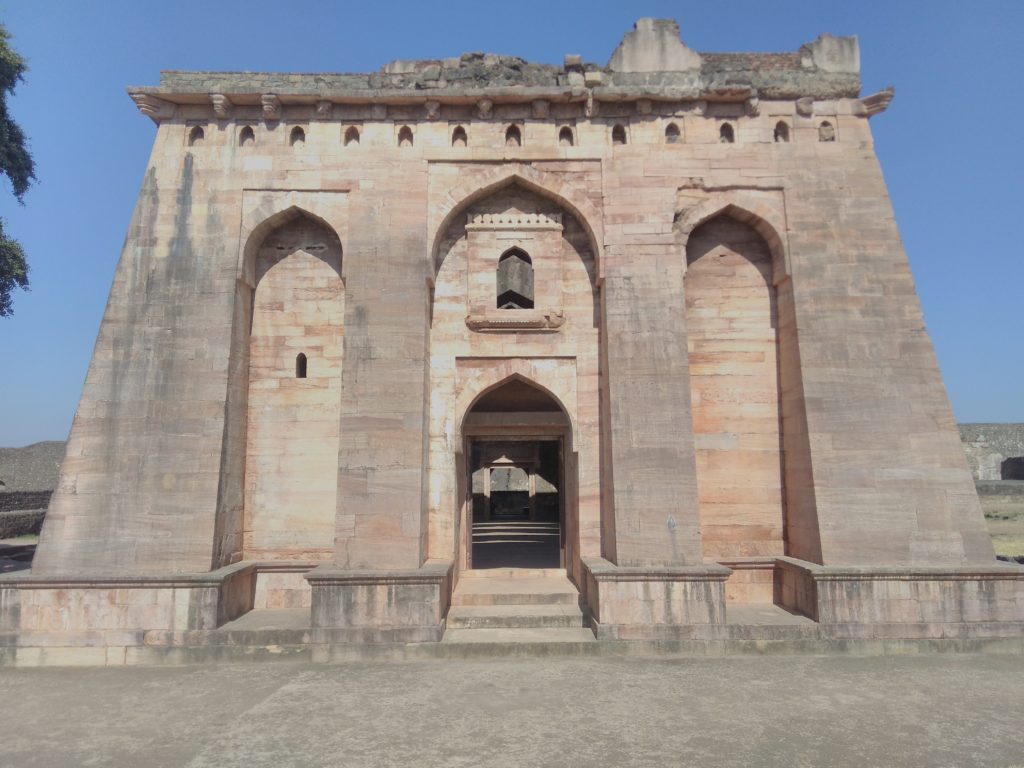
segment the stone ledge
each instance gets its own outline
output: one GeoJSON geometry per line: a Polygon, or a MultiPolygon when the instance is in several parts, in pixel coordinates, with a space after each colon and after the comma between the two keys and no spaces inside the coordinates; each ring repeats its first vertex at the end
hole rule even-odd
{"type": "Polygon", "coordinates": [[[962,581],[985,580],[1015,580],[1024,581],[1024,567],[994,561],[991,566],[981,566],[977,565],[953,567],[945,566],[833,566],[821,565],[789,557],[779,557],[774,560],[779,566],[792,568],[810,575],[817,581],[962,581]]]}
{"type": "Polygon", "coordinates": [[[731,573],[730,568],[717,564],[704,564],[697,566],[678,566],[674,567],[654,566],[649,567],[641,566],[618,566],[603,558],[595,558],[583,557],[582,561],[585,569],[599,582],[672,581],[726,581],[731,573]]]}
{"type": "Polygon", "coordinates": [[[320,565],[307,573],[306,578],[314,587],[335,586],[423,585],[435,585],[450,577],[454,564],[450,561],[428,561],[418,569],[394,570],[343,569],[333,565],[320,565]]]}
{"type": "Polygon", "coordinates": [[[605,640],[585,643],[473,644],[448,644],[437,642],[393,642],[370,645],[313,643],[252,645],[238,644],[159,645],[106,647],[56,646],[44,647],[0,646],[0,667],[133,666],[167,666],[224,662],[298,661],[320,663],[360,663],[408,660],[462,660],[475,658],[604,657],[701,657],[783,655],[884,656],[961,653],[1024,656],[1024,634],[1010,637],[899,639],[865,639],[793,638],[772,640],[763,638],[701,639],[605,640]]]}
{"type": "Polygon", "coordinates": [[[0,588],[35,589],[82,589],[93,588],[142,589],[154,587],[170,587],[191,588],[220,586],[227,580],[248,570],[255,570],[258,563],[244,561],[212,571],[201,573],[151,574],[119,574],[103,575],[78,573],[58,574],[38,574],[30,570],[0,575],[0,588]]]}

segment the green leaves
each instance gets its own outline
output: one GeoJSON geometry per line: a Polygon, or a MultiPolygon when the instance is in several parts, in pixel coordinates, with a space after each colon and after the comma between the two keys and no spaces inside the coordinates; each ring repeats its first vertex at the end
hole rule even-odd
{"type": "Polygon", "coordinates": [[[7,237],[3,230],[3,223],[0,219],[0,317],[5,317],[12,314],[12,305],[11,292],[16,286],[26,290],[28,286],[28,265],[21,245],[16,241],[7,237]]]}
{"type": "MultiPolygon", "coordinates": [[[[23,74],[27,68],[23,58],[9,46],[10,34],[0,24],[0,174],[6,175],[10,179],[15,197],[20,203],[32,182],[36,180],[34,161],[26,146],[27,140],[22,128],[8,115],[7,96],[12,95],[17,84],[23,80],[23,74]]],[[[21,244],[3,234],[3,220],[0,220],[0,317],[10,316],[13,312],[11,293],[16,287],[28,289],[28,265],[21,244]]]]}

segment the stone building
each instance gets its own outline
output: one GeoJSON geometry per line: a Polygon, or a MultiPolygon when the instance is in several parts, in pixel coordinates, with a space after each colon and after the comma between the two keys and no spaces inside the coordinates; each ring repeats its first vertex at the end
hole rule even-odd
{"type": "Polygon", "coordinates": [[[643,18],[602,68],[568,55],[560,68],[482,53],[435,61],[395,61],[372,75],[162,72],[160,86],[129,89],[140,110],[157,124],[155,142],[32,570],[0,581],[10,654],[84,645],[107,661],[140,659],[156,647],[223,642],[219,629],[277,609],[297,616],[304,643],[329,649],[353,643],[435,642],[458,627],[501,626],[503,604],[567,602],[592,638],[701,642],[793,637],[826,639],[1020,637],[1024,611],[1024,569],[996,563],[874,152],[868,119],[887,108],[893,91],[860,96],[858,40],[824,35],[791,54],[697,53],[681,42],[675,22],[643,18]]]}

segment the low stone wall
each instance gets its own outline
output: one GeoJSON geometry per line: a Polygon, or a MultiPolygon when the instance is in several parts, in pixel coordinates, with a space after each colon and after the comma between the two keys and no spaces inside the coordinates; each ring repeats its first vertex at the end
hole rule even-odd
{"type": "Polygon", "coordinates": [[[0,539],[10,539],[27,535],[39,535],[46,512],[46,507],[34,509],[22,510],[0,511],[0,539]]]}
{"type": "Polygon", "coordinates": [[[311,616],[313,637],[316,642],[329,643],[437,642],[441,639],[450,596],[454,563],[450,561],[428,561],[421,568],[407,571],[353,571],[322,565],[304,575],[311,587],[311,616]]]}
{"type": "Polygon", "coordinates": [[[18,491],[6,493],[0,492],[0,539],[7,539],[21,536],[38,534],[41,529],[52,491],[18,491]]]}
{"type": "Polygon", "coordinates": [[[598,638],[615,640],[686,637],[693,638],[709,638],[718,636],[717,630],[725,621],[725,583],[731,572],[728,568],[715,564],[670,568],[637,568],[619,567],[602,558],[584,558],[585,587],[584,592],[593,627],[598,638]]]}
{"type": "Polygon", "coordinates": [[[52,493],[51,489],[41,491],[20,491],[4,493],[0,493],[0,513],[19,511],[46,510],[52,493]]]}

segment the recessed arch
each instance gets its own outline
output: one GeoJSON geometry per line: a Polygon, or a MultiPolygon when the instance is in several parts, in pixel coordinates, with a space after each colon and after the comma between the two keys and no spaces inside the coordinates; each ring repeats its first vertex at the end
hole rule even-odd
{"type": "Polygon", "coordinates": [[[621,124],[616,124],[612,129],[611,136],[613,145],[623,145],[627,144],[627,136],[625,127],[621,124]]]}
{"type": "Polygon", "coordinates": [[[827,120],[823,120],[820,124],[818,129],[819,141],[827,143],[836,141],[836,130],[834,124],[827,120]]]}
{"type": "Polygon", "coordinates": [[[790,140],[790,131],[789,126],[785,121],[781,120],[776,123],[773,134],[773,138],[776,143],[788,143],[790,140]]]}
{"type": "Polygon", "coordinates": [[[358,127],[354,126],[350,126],[345,130],[343,142],[344,146],[357,145],[360,143],[360,135],[358,127]]]}
{"type": "Polygon", "coordinates": [[[589,238],[597,269],[597,280],[602,278],[603,248],[603,239],[600,227],[601,218],[594,205],[581,190],[576,190],[559,175],[520,165],[512,168],[504,167],[485,173],[450,190],[446,198],[438,208],[444,212],[433,233],[430,255],[434,277],[440,269],[442,258],[440,254],[441,244],[446,232],[458,216],[462,214],[474,204],[506,187],[517,185],[551,201],[574,216],[589,238]]]}
{"type": "Polygon", "coordinates": [[[259,227],[253,239],[255,254],[253,289],[239,283],[237,289],[234,341],[239,380],[248,373],[248,387],[244,396],[245,430],[242,517],[242,551],[253,558],[282,559],[299,556],[324,557],[330,553],[335,534],[337,453],[338,449],[344,328],[345,287],[341,277],[341,245],[335,231],[316,218],[294,207],[270,220],[271,231],[259,227]]]}
{"type": "Polygon", "coordinates": [[[205,135],[203,127],[195,124],[190,130],[188,136],[188,146],[200,146],[204,143],[205,135]]]}
{"type": "MultiPolygon", "coordinates": [[[[255,288],[256,282],[255,267],[256,255],[268,235],[299,217],[306,217],[323,227],[336,242],[343,259],[344,248],[336,230],[323,218],[297,205],[290,205],[263,218],[249,228],[248,236],[244,239],[239,278],[251,288],[255,288]]],[[[338,269],[339,278],[344,274],[338,269]]],[[[244,220],[243,233],[246,228],[244,220]]]]}
{"type": "MultiPolygon", "coordinates": [[[[461,444],[466,417],[470,414],[485,397],[511,383],[524,384],[538,391],[558,407],[559,411],[566,419],[571,433],[575,435],[576,423],[572,413],[566,406],[563,398],[550,387],[546,386],[528,373],[519,371],[508,373],[498,369],[471,382],[459,397],[456,412],[458,416],[456,424],[456,444],[461,444]]],[[[514,365],[516,361],[508,361],[514,365]]]]}
{"type": "Polygon", "coordinates": [[[735,143],[735,131],[732,125],[726,122],[720,126],[719,135],[719,139],[720,143],[726,143],[730,144],[735,143]]]}
{"type": "Polygon", "coordinates": [[[559,131],[558,137],[559,145],[562,146],[574,146],[575,141],[573,131],[570,126],[563,126],[559,131]]]}
{"type": "Polygon", "coordinates": [[[679,126],[674,122],[668,124],[665,129],[665,139],[667,144],[675,144],[681,142],[681,132],[679,126]]]}
{"type": "Polygon", "coordinates": [[[291,129],[289,136],[289,145],[293,147],[301,147],[304,145],[306,138],[305,130],[300,126],[296,126],[291,129]]]}
{"type": "Polygon", "coordinates": [[[414,139],[412,129],[408,126],[402,126],[399,131],[398,136],[398,147],[412,147],[414,144],[414,139]]]}
{"type": "Polygon", "coordinates": [[[455,127],[452,134],[452,147],[466,147],[468,144],[468,136],[466,130],[463,126],[460,125],[455,127]]]}
{"type": "Polygon", "coordinates": [[[238,136],[238,143],[240,147],[249,147],[255,145],[255,134],[254,129],[250,126],[247,125],[240,128],[238,136]]]}
{"type": "Polygon", "coordinates": [[[505,133],[505,145],[508,147],[518,147],[522,146],[522,132],[519,126],[514,124],[508,126],[505,133]]]}
{"type": "Polygon", "coordinates": [[[759,200],[754,200],[739,192],[726,199],[717,198],[707,200],[691,208],[677,213],[675,224],[676,240],[681,252],[685,253],[690,234],[702,224],[721,215],[728,215],[753,228],[766,242],[771,250],[774,268],[774,279],[776,283],[789,276],[789,264],[783,238],[780,233],[785,231],[780,220],[780,214],[759,200]]]}

